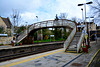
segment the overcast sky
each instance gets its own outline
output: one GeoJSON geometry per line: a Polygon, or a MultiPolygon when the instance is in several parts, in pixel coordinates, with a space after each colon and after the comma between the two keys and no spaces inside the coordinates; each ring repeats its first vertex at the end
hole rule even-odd
{"type": "MultiPolygon", "coordinates": [[[[49,20],[54,19],[56,14],[60,15],[60,13],[67,13],[68,15],[68,19],[72,18],[73,17],[82,18],[82,13],[81,8],[85,8],[82,6],[81,7],[76,5],[80,4],[78,3],[83,3],[91,1],[92,0],[86,0],[88,1],[84,0],[0,0],[0,16],[5,17],[11,17],[12,11],[13,10],[18,10],[20,12],[21,18],[20,25],[24,25],[26,21],[27,22],[29,23],[27,24],[31,24],[37,21],[36,16],[38,16],[38,20],[41,21],[49,20]]],[[[89,12],[89,8],[87,5],[87,13],[89,12]]]]}

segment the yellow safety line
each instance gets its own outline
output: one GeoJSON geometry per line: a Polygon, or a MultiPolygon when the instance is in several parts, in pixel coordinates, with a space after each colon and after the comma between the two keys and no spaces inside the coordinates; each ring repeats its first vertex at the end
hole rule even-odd
{"type": "Polygon", "coordinates": [[[86,67],[90,67],[89,66],[97,54],[100,50],[100,49],[99,49],[92,58],[89,63],[86,67]]]}
{"type": "Polygon", "coordinates": [[[8,64],[0,66],[1,67],[8,67],[20,64],[26,62],[40,58],[44,57],[45,56],[46,56],[57,53],[65,50],[62,50],[64,49],[57,51],[45,54],[40,56],[36,56],[36,57],[23,60],[15,62],[8,64]]]}

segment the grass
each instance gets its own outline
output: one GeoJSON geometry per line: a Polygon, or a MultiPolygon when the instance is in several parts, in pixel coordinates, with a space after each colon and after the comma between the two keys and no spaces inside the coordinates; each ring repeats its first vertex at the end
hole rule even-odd
{"type": "Polygon", "coordinates": [[[4,45],[5,44],[0,44],[0,46],[4,45]]]}
{"type": "MultiPolygon", "coordinates": [[[[51,42],[60,41],[64,41],[66,39],[60,39],[56,40],[52,39],[48,39],[46,40],[42,40],[42,42],[51,42]]],[[[41,40],[38,40],[39,43],[41,43],[41,40]]],[[[37,41],[34,41],[34,43],[37,43],[37,41]]]]}
{"type": "Polygon", "coordinates": [[[86,46],[83,46],[83,48],[86,48],[86,46]]]}

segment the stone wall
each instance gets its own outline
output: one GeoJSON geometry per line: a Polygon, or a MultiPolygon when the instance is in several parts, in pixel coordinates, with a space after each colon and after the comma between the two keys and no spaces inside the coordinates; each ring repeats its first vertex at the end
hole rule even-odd
{"type": "Polygon", "coordinates": [[[12,37],[0,37],[0,44],[11,44],[12,37]]]}
{"type": "Polygon", "coordinates": [[[3,27],[5,32],[6,32],[7,28],[6,24],[4,22],[1,18],[0,16],[0,27],[3,27]]]}

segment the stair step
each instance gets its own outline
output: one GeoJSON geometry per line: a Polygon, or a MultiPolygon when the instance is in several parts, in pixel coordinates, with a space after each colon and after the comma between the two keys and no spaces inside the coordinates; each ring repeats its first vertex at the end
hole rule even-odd
{"type": "Polygon", "coordinates": [[[77,43],[72,43],[69,45],[77,45],[77,43]]]}
{"type": "Polygon", "coordinates": [[[76,34],[81,34],[83,32],[76,32],[76,34]]]}
{"type": "Polygon", "coordinates": [[[79,41],[77,40],[72,40],[71,44],[72,43],[77,43],[79,41]]]}
{"type": "Polygon", "coordinates": [[[72,45],[76,44],[75,45],[79,42],[77,41],[73,41],[69,44],[74,44],[72,45]]]}
{"type": "Polygon", "coordinates": [[[81,35],[83,33],[80,32],[78,32],[74,35],[78,36],[76,35],[81,35]]]}
{"type": "Polygon", "coordinates": [[[80,37],[82,35],[75,35],[75,37],[80,37]]]}
{"type": "Polygon", "coordinates": [[[77,48],[68,48],[67,51],[77,51],[77,48]]]}
{"type": "Polygon", "coordinates": [[[76,45],[74,44],[72,45],[70,45],[68,49],[71,48],[76,48],[76,45]]]}
{"type": "Polygon", "coordinates": [[[81,38],[75,38],[77,39],[73,39],[72,41],[76,41],[76,42],[81,38]]]}
{"type": "Polygon", "coordinates": [[[81,37],[75,37],[72,39],[79,39],[81,37]]]}

